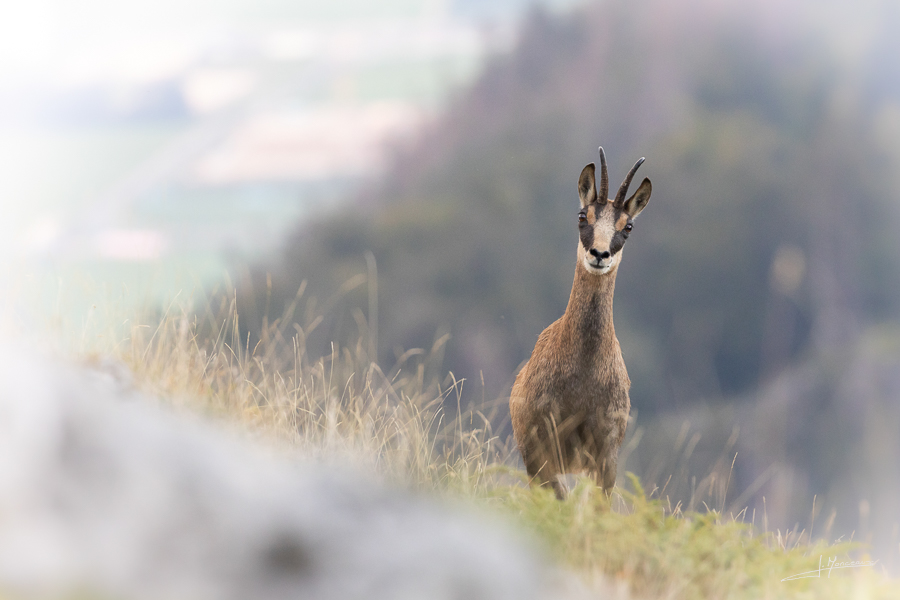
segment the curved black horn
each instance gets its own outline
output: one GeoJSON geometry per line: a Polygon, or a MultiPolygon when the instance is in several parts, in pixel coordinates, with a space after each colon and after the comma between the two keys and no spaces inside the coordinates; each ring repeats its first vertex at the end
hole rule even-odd
{"type": "Polygon", "coordinates": [[[618,191],[614,201],[614,206],[621,206],[624,201],[633,177],[640,165],[644,162],[645,158],[641,157],[630,170],[618,191]]]}
{"type": "Polygon", "coordinates": [[[601,176],[600,185],[598,193],[598,198],[600,202],[605,204],[608,200],[609,185],[607,165],[604,149],[603,151],[602,145],[599,149],[601,172],[601,176]]]}

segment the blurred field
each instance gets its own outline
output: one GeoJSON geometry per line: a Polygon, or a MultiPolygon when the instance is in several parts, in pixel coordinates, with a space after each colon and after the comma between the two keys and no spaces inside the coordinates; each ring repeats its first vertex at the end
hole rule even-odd
{"type": "Polygon", "coordinates": [[[44,296],[57,279],[67,281],[71,319],[78,319],[96,300],[88,294],[73,298],[81,287],[127,288],[135,310],[144,302],[162,307],[182,290],[219,283],[238,265],[274,253],[299,220],[332,207],[384,169],[388,152],[447,104],[454,91],[477,75],[490,48],[505,45],[522,1],[466,6],[411,0],[372,3],[344,0],[329,3],[236,0],[212,5],[202,2],[98,1],[74,10],[65,3],[6,3],[0,13],[0,198],[4,213],[0,223],[0,291],[25,277],[32,280],[25,295],[6,294],[50,315],[44,296]],[[484,18],[496,23],[489,33],[478,28],[484,18]]]}
{"type": "Polygon", "coordinates": [[[782,582],[783,578],[818,568],[820,556],[872,561],[863,545],[830,540],[829,523],[817,523],[813,532],[801,526],[789,531],[770,530],[765,514],[726,510],[726,496],[738,495],[730,480],[709,478],[699,483],[687,505],[674,504],[664,489],[644,490],[634,474],[622,475],[615,493],[608,499],[586,479],[573,479],[570,497],[560,504],[550,491],[528,488],[514,448],[491,432],[491,414],[448,410],[468,383],[441,369],[442,339],[433,348],[408,350],[393,366],[383,368],[371,360],[367,321],[359,314],[357,342],[321,358],[308,355],[304,340],[323,321],[312,298],[301,288],[289,311],[268,323],[265,338],[252,346],[240,335],[233,304],[225,303],[192,313],[173,306],[167,314],[108,324],[108,335],[94,342],[92,350],[70,349],[70,357],[106,369],[120,361],[132,371],[135,385],[178,410],[196,413],[250,433],[282,454],[340,465],[353,464],[388,481],[429,494],[462,499],[537,533],[549,554],[599,593],[617,593],[619,597],[716,598],[892,598],[900,596],[900,585],[885,576],[882,567],[848,570],[819,578],[782,582]]]}

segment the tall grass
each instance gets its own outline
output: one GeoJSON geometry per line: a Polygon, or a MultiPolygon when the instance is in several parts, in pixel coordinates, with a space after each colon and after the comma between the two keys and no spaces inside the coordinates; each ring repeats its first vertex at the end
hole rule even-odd
{"type": "Polygon", "coordinates": [[[448,337],[438,339],[431,349],[405,352],[388,371],[371,360],[364,322],[357,343],[344,348],[332,343],[330,354],[312,358],[305,341],[322,320],[312,313],[301,326],[291,319],[294,307],[282,318],[266,323],[261,338],[253,343],[241,332],[233,301],[201,316],[183,309],[170,309],[166,314],[130,325],[126,338],[112,348],[113,357],[127,364],[140,388],[181,408],[195,410],[245,426],[293,452],[320,460],[350,462],[397,483],[435,491],[453,490],[475,495],[483,493],[499,474],[498,465],[510,464],[510,447],[493,435],[489,415],[460,409],[463,382],[448,374],[438,378],[435,364],[448,337]]]}
{"type": "Polygon", "coordinates": [[[548,490],[529,488],[510,440],[499,438],[492,430],[492,415],[459,408],[463,382],[440,371],[441,349],[448,339],[440,338],[431,349],[407,351],[387,370],[374,363],[366,320],[358,313],[359,340],[343,348],[335,344],[325,356],[312,356],[307,349],[307,338],[323,320],[308,310],[300,325],[293,319],[304,298],[302,286],[295,302],[281,317],[265,323],[260,339],[254,342],[242,332],[233,301],[222,295],[219,304],[199,312],[172,308],[164,314],[125,323],[122,337],[88,360],[107,355],[127,364],[138,387],[170,402],[177,409],[199,412],[240,426],[280,445],[285,451],[326,461],[352,462],[395,483],[468,500],[517,521],[543,539],[549,554],[597,590],[615,589],[641,598],[789,598],[900,597],[900,587],[875,568],[845,570],[816,578],[782,581],[786,577],[815,569],[820,559],[866,558],[861,547],[813,540],[806,531],[769,532],[763,519],[726,509],[725,497],[730,484],[727,469],[719,465],[688,504],[673,504],[662,488],[646,493],[635,475],[609,497],[585,479],[578,479],[568,499],[559,503],[548,490]],[[709,502],[700,498],[705,485],[709,502]]]}

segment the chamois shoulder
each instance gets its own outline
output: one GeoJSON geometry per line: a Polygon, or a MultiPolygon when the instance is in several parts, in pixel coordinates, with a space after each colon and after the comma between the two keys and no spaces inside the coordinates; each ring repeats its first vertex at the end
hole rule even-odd
{"type": "Polygon", "coordinates": [[[575,376],[576,364],[572,359],[572,348],[565,338],[561,317],[545,329],[539,336],[530,359],[523,367],[519,379],[531,389],[536,389],[552,387],[557,379],[575,376]]]}

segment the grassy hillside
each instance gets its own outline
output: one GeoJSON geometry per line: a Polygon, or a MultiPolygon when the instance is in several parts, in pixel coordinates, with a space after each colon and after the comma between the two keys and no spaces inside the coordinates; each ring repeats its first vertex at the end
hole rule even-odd
{"type": "Polygon", "coordinates": [[[645,598],[883,598],[900,597],[900,585],[884,577],[878,567],[837,570],[829,576],[782,582],[787,577],[818,568],[819,558],[869,560],[864,548],[845,543],[828,544],[826,531],[817,531],[811,543],[808,530],[770,531],[763,514],[722,513],[729,483],[697,493],[699,511],[672,505],[663,490],[644,491],[635,476],[622,477],[615,493],[609,499],[587,480],[577,480],[567,501],[557,502],[550,491],[528,489],[510,448],[491,433],[489,415],[447,411],[465,384],[440,370],[441,341],[428,351],[410,351],[389,371],[368,360],[365,334],[351,347],[335,347],[331,355],[319,360],[308,356],[304,339],[322,322],[303,292],[292,309],[305,316],[301,327],[275,323],[266,328],[263,341],[251,348],[239,335],[232,305],[210,308],[205,324],[184,313],[172,313],[159,320],[137,319],[102,352],[78,358],[103,367],[108,352],[132,369],[138,387],[166,399],[177,410],[203,413],[227,426],[244,429],[288,456],[354,464],[397,484],[469,503],[534,532],[546,554],[596,593],[645,598]],[[215,328],[213,338],[197,333],[206,326],[215,328]]]}

